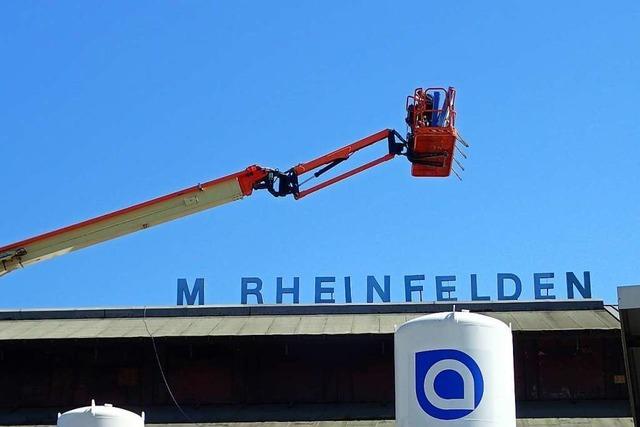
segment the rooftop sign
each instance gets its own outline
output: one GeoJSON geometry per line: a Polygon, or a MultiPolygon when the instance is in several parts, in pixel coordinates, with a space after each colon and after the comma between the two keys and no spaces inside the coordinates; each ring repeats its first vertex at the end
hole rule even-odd
{"type": "MultiPolygon", "coordinates": [[[[449,302],[458,301],[457,292],[462,286],[469,286],[472,301],[491,301],[492,297],[479,291],[477,274],[470,274],[467,282],[455,275],[436,276],[428,282],[425,274],[402,275],[400,281],[395,277],[393,283],[390,275],[377,276],[369,275],[359,281],[356,286],[366,289],[366,301],[356,301],[352,296],[355,285],[351,276],[338,277],[334,276],[316,276],[309,285],[313,286],[314,294],[313,302],[320,304],[343,303],[391,303],[392,287],[396,293],[399,287],[406,302],[419,302],[433,300],[440,302],[449,302]],[[335,297],[338,292],[340,297],[335,297]]],[[[565,288],[567,299],[591,299],[591,276],[589,270],[581,273],[567,272],[560,277],[550,272],[533,274],[531,284],[535,300],[556,300],[556,289],[565,288]]],[[[276,276],[275,289],[269,291],[265,285],[266,281],[259,277],[241,277],[239,285],[240,304],[263,304],[266,297],[274,296],[276,304],[299,304],[301,292],[301,277],[284,278],[276,276]]],[[[198,278],[191,284],[184,278],[177,278],[177,305],[205,305],[205,278],[198,278]]],[[[495,294],[498,301],[516,301],[521,298],[523,291],[523,279],[514,273],[497,273],[496,278],[495,294]]]]}

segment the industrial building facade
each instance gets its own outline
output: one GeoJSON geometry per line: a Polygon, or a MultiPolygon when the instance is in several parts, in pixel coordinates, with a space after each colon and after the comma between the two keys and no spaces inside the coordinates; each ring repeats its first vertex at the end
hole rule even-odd
{"type": "MultiPolygon", "coordinates": [[[[101,403],[107,402],[138,412],[144,409],[149,424],[196,423],[247,426],[266,421],[275,426],[297,425],[356,426],[394,425],[394,327],[423,314],[453,310],[450,303],[419,304],[248,306],[220,307],[210,306],[133,309],[109,309],[0,312],[0,425],[55,425],[56,413],[88,404],[92,398],[101,403]],[[175,407],[158,366],[156,354],[177,402],[183,407],[186,416],[175,407]]],[[[513,331],[518,425],[573,425],[632,426],[617,309],[594,300],[582,301],[561,301],[457,304],[456,310],[467,309],[494,317],[511,325],[513,331]]]]}

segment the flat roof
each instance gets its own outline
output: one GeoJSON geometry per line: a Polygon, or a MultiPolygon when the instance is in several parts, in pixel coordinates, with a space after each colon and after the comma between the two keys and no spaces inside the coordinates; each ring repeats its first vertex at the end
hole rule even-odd
{"type": "MultiPolygon", "coordinates": [[[[409,320],[427,313],[450,311],[454,308],[452,303],[409,303],[405,304],[366,304],[223,306],[188,306],[141,308],[35,310],[0,311],[0,340],[134,338],[148,336],[147,328],[156,337],[244,336],[287,335],[340,335],[363,334],[393,334],[395,327],[409,320]]],[[[617,312],[612,306],[605,306],[602,301],[588,300],[580,301],[511,302],[507,303],[456,303],[456,310],[466,309],[498,319],[511,326],[514,331],[599,330],[616,330],[620,328],[617,312]]]]}
{"type": "MultiPolygon", "coordinates": [[[[312,421],[290,422],[259,422],[237,423],[209,423],[187,424],[144,424],[148,427],[393,427],[396,423],[392,420],[369,420],[365,421],[312,421]]],[[[536,418],[534,419],[517,419],[516,423],[517,427],[550,426],[577,427],[633,427],[633,422],[632,418],[536,418]]],[[[50,427],[41,425],[37,426],[20,426],[23,427],[50,427]]]]}
{"type": "Polygon", "coordinates": [[[85,318],[171,317],[210,316],[290,315],[323,314],[374,314],[397,313],[431,313],[465,309],[475,312],[543,311],[582,310],[598,310],[616,306],[605,305],[602,300],[590,299],[586,300],[552,300],[477,302],[438,302],[432,301],[416,303],[382,303],[360,304],[287,304],[205,305],[150,307],[83,308],[60,308],[0,310],[0,320],[70,319],[85,318]]]}

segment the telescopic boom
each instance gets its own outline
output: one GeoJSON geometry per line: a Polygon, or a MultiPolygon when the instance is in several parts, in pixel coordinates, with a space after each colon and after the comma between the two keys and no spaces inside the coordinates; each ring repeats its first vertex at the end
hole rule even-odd
{"type": "Polygon", "coordinates": [[[254,190],[265,189],[277,197],[292,195],[297,200],[315,192],[401,155],[405,156],[413,163],[412,172],[413,176],[449,176],[457,134],[453,126],[454,109],[453,104],[455,91],[449,87],[441,107],[428,97],[429,91],[444,91],[444,89],[420,89],[420,99],[409,97],[415,101],[407,104],[407,120],[410,130],[405,140],[396,130],[386,129],[305,163],[299,164],[283,172],[255,165],[249,167],[242,171],[200,184],[113,212],[21,241],[0,247],[0,276],[16,269],[157,225],[241,199],[252,194],[254,190]],[[301,188],[309,179],[318,178],[348,159],[357,152],[382,141],[387,141],[387,154],[308,188],[301,188]],[[443,148],[441,143],[443,132],[453,136],[455,142],[443,148]],[[429,136],[423,128],[431,125],[434,129],[433,146],[429,146],[429,136]],[[441,120],[433,119],[434,115],[443,114],[441,120]],[[430,99],[430,105],[418,104],[430,99]]]}

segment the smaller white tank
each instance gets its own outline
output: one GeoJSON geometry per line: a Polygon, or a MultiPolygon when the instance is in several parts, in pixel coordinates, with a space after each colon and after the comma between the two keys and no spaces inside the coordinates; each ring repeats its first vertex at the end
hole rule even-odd
{"type": "Polygon", "coordinates": [[[96,405],[93,399],[90,406],[74,409],[58,415],[57,426],[60,427],[144,427],[144,411],[140,416],[134,413],[120,408],[114,407],[110,404],[106,403],[103,405],[96,405]]]}

